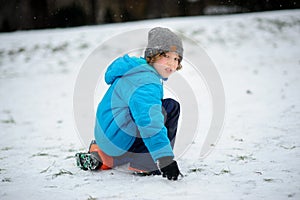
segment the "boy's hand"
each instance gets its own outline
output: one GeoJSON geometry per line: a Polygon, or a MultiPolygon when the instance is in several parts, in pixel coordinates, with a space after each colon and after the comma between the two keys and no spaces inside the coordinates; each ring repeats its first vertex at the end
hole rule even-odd
{"type": "Polygon", "coordinates": [[[165,157],[158,159],[159,161],[159,167],[163,177],[167,177],[169,181],[170,180],[177,180],[180,173],[178,166],[176,161],[171,158],[173,157],[165,157]]]}

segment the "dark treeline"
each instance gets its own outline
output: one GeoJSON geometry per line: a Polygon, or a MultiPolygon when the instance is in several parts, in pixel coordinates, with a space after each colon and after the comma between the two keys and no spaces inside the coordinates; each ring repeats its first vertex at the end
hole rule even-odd
{"type": "Polygon", "coordinates": [[[3,32],[19,30],[77,26],[131,21],[147,19],[182,16],[211,15],[216,15],[236,13],[252,12],[287,9],[295,9],[300,8],[300,0],[224,0],[219,1],[215,0],[0,0],[0,31],[3,32]]]}

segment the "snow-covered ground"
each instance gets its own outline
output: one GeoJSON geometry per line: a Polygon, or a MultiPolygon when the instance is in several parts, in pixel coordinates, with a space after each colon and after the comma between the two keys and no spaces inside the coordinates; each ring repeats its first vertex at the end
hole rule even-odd
{"type": "MultiPolygon", "coordinates": [[[[157,199],[300,199],[300,92],[300,10],[283,11],[221,16],[176,18],[97,26],[90,26],[75,28],[17,32],[0,34],[0,172],[0,199],[157,199]],[[214,151],[206,158],[202,160],[184,155],[178,162],[185,177],[179,181],[172,182],[157,176],[153,177],[137,177],[123,170],[113,170],[97,172],[85,172],[76,167],[74,156],[76,152],[85,151],[75,130],[73,114],[73,93],[77,75],[84,60],[100,43],[112,35],[127,30],[146,27],[162,26],[169,27],[197,40],[214,62],[222,78],[225,89],[227,106],[226,120],[222,136],[214,151]]],[[[199,143],[195,142],[191,149],[200,150],[199,143]]],[[[108,47],[107,51],[113,50],[108,47]]]]}

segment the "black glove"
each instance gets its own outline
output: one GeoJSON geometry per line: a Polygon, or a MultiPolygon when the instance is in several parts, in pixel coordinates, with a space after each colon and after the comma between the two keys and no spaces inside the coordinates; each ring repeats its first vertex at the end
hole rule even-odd
{"type": "Polygon", "coordinates": [[[163,157],[159,159],[158,158],[159,163],[159,167],[163,177],[167,177],[169,181],[170,180],[177,180],[180,173],[176,160],[175,162],[172,157],[163,157]]]}

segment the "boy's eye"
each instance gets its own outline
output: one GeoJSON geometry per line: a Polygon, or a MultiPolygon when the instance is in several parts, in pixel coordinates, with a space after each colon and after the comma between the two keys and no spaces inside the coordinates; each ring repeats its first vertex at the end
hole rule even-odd
{"type": "Polygon", "coordinates": [[[180,62],[180,58],[175,58],[174,60],[178,62],[179,64],[180,62]]]}
{"type": "Polygon", "coordinates": [[[170,57],[166,54],[163,54],[163,57],[168,58],[170,57]]]}

